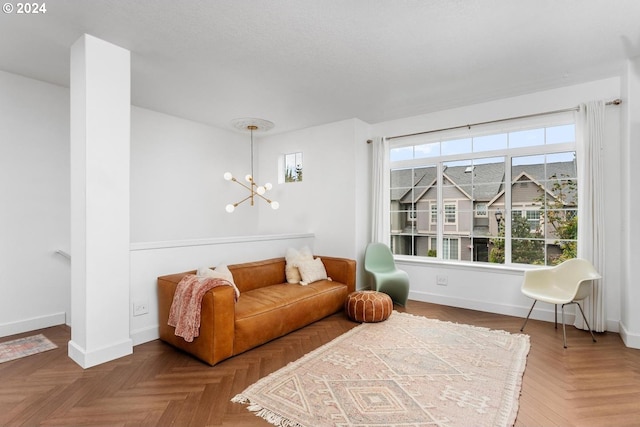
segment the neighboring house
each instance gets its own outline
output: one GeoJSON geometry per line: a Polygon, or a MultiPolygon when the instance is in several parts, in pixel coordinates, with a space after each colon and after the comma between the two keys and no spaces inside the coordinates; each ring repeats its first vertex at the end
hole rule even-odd
{"type": "MultiPolygon", "coordinates": [[[[504,212],[511,212],[511,219],[521,218],[520,223],[529,223],[527,237],[513,235],[513,241],[536,240],[546,247],[547,258],[559,256],[558,237],[553,226],[544,222],[546,218],[576,215],[577,204],[576,171],[575,161],[513,166],[511,170],[512,193],[510,210],[505,205],[505,162],[443,167],[442,188],[443,259],[488,262],[493,240],[504,236],[504,212]]],[[[421,256],[437,256],[438,211],[437,196],[437,170],[435,166],[413,168],[392,170],[390,178],[391,198],[391,245],[394,253],[421,256]]]]}

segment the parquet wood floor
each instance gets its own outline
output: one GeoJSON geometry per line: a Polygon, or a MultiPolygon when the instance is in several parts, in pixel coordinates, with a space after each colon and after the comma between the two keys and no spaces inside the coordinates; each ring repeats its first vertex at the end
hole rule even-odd
{"type": "MultiPolygon", "coordinates": [[[[15,426],[267,426],[271,425],[247,411],[245,405],[231,403],[230,399],[250,384],[329,341],[357,325],[339,313],[281,338],[211,367],[159,341],[151,342],[134,347],[134,354],[84,371],[67,357],[68,327],[60,326],[0,339],[4,341],[41,332],[60,347],[56,350],[0,364],[0,426],[15,426]]],[[[567,327],[569,349],[562,348],[562,330],[546,322],[530,321],[525,332],[531,336],[531,347],[524,376],[517,426],[640,426],[640,350],[627,349],[617,333],[597,334],[598,343],[592,343],[588,333],[567,327]]],[[[409,301],[407,309],[395,308],[417,315],[518,333],[523,319],[413,301],[409,301]]]]}

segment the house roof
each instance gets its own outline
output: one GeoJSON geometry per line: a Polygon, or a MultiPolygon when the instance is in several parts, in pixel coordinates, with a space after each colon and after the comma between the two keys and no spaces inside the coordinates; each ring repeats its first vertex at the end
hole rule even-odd
{"type": "Polygon", "coordinates": [[[493,197],[501,190],[504,177],[504,162],[500,163],[480,164],[471,167],[463,166],[448,167],[445,172],[449,178],[477,201],[489,201],[493,197]]]}
{"type": "MultiPolygon", "coordinates": [[[[575,181],[577,178],[577,166],[575,161],[563,162],[548,163],[545,165],[538,164],[530,165],[520,165],[512,167],[512,181],[517,177],[522,176],[524,180],[530,180],[545,188],[546,191],[553,195],[553,187],[555,183],[559,183],[566,180],[571,179],[575,181]]],[[[564,202],[568,204],[573,204],[577,195],[575,191],[568,189],[565,196],[564,202]]]]}
{"type": "MultiPolygon", "coordinates": [[[[455,166],[445,168],[444,173],[459,190],[477,202],[488,202],[496,198],[503,190],[503,182],[505,174],[504,163],[489,163],[470,166],[455,166]]],[[[416,203],[430,187],[435,186],[436,176],[436,167],[422,167],[421,168],[392,170],[390,175],[391,187],[391,200],[403,203],[416,203]]],[[[577,169],[575,161],[542,164],[520,165],[512,167],[512,180],[522,176],[526,180],[530,180],[544,187],[547,191],[551,192],[554,183],[563,178],[577,178],[577,169]]],[[[568,194],[566,202],[572,203],[576,195],[573,191],[568,194]]]]}
{"type": "Polygon", "coordinates": [[[391,178],[391,200],[399,200],[403,203],[415,203],[422,195],[427,188],[432,185],[436,177],[436,167],[422,167],[413,169],[400,169],[392,171],[390,178],[391,178]]]}

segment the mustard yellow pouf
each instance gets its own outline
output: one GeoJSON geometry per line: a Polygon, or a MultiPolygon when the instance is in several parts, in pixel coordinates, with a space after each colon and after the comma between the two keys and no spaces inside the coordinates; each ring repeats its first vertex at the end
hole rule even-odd
{"type": "Polygon", "coordinates": [[[393,310],[393,302],[389,295],[375,291],[357,291],[349,294],[345,302],[345,310],[348,318],[354,321],[370,323],[384,321],[390,316],[393,310]]]}

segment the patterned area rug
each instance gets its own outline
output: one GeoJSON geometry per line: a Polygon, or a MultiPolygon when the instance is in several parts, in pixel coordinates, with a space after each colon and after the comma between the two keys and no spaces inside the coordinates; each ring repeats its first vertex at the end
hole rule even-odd
{"type": "Polygon", "coordinates": [[[6,362],[57,348],[55,344],[49,340],[42,334],[32,336],[18,339],[1,343],[0,344],[0,363],[6,362]]]}
{"type": "Polygon", "coordinates": [[[326,426],[512,426],[516,418],[522,378],[529,349],[529,336],[434,320],[394,311],[388,320],[380,323],[364,323],[325,345],[255,383],[233,398],[232,402],[248,404],[248,409],[274,425],[319,427],[326,426]]]}

